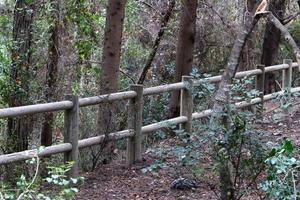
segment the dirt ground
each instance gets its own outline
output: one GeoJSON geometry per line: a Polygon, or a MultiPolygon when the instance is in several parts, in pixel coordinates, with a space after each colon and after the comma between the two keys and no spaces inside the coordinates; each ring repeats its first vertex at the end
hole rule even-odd
{"type": "MultiPolygon", "coordinates": [[[[196,180],[199,187],[194,190],[175,190],[170,188],[170,183],[181,176],[185,177],[189,177],[189,172],[187,168],[175,166],[169,166],[150,172],[143,173],[141,169],[151,165],[156,159],[151,150],[149,150],[144,154],[145,161],[141,164],[130,168],[126,168],[123,159],[119,159],[108,165],[104,165],[93,172],[82,174],[85,178],[85,184],[79,187],[79,192],[75,199],[104,200],[187,200],[193,200],[197,199],[202,200],[211,200],[218,199],[216,195],[213,191],[212,185],[217,181],[214,177],[210,177],[208,173],[203,172],[203,177],[201,177],[196,180]]],[[[295,146],[300,146],[300,108],[296,106],[293,110],[291,122],[291,127],[287,129],[287,123],[283,121],[276,123],[271,123],[272,112],[268,112],[278,105],[270,103],[267,106],[267,111],[269,114],[264,117],[264,122],[257,125],[257,129],[264,133],[266,141],[278,141],[285,137],[291,138],[295,146]]],[[[174,141],[163,141],[156,146],[167,147],[170,145],[174,144],[174,141]]],[[[244,200],[251,200],[260,199],[254,194],[250,194],[246,197],[242,198],[244,200]]],[[[164,162],[168,162],[168,160],[173,158],[164,158],[164,162]]],[[[204,159],[200,162],[206,162],[204,159]]],[[[208,159],[206,163],[210,163],[208,159]]],[[[208,164],[206,167],[210,167],[208,164]]]]}

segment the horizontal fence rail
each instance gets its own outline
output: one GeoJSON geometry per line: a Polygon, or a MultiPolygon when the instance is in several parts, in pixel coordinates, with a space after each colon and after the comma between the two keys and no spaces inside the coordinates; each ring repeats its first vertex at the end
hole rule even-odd
{"type": "MultiPolygon", "coordinates": [[[[61,101],[59,102],[47,103],[16,107],[10,108],[6,108],[0,109],[0,118],[14,117],[19,116],[48,112],[60,111],[68,109],[72,107],[72,101],[61,101]]],[[[84,98],[79,99],[79,106],[83,107],[95,105],[102,103],[106,103],[134,98],[136,96],[136,92],[132,91],[123,92],[97,96],[84,98]]],[[[185,88],[184,82],[178,82],[180,83],[169,84],[147,88],[144,89],[143,95],[147,96],[150,95],[160,94],[165,92],[169,92],[175,90],[181,90],[185,88]]],[[[256,70],[252,70],[241,72],[236,73],[236,78],[243,78],[247,76],[253,76],[262,74],[262,70],[258,69],[254,69],[256,70]]],[[[200,79],[193,82],[196,87],[199,84],[207,81],[211,83],[216,83],[221,81],[221,75],[217,76],[200,79]]],[[[287,69],[289,66],[286,64],[280,64],[282,65],[277,65],[265,67],[265,72],[272,72],[287,69]]],[[[298,63],[293,63],[292,68],[298,67],[298,63]]]]}
{"type": "MultiPolygon", "coordinates": [[[[182,116],[180,117],[174,118],[159,122],[148,125],[142,127],[142,134],[148,134],[161,129],[170,127],[172,125],[176,125],[187,122],[187,117],[182,116]]],[[[35,157],[37,150],[29,150],[27,151],[20,152],[4,155],[0,155],[0,165],[7,164],[13,162],[21,161],[29,159],[35,157]]],[[[70,151],[72,149],[72,145],[69,143],[60,144],[51,146],[50,147],[46,147],[44,151],[38,154],[38,155],[42,157],[70,151]]],[[[98,145],[104,142],[105,136],[101,135],[99,136],[93,137],[77,141],[80,150],[81,149],[93,146],[98,145]]],[[[134,136],[133,131],[129,130],[125,130],[114,133],[109,134],[108,140],[113,140],[115,141],[120,140],[134,136]]],[[[256,98],[248,102],[244,101],[236,103],[237,108],[242,108],[261,103],[261,98],[256,98]]],[[[193,113],[193,119],[199,119],[203,118],[208,117],[212,114],[212,109],[207,110],[193,113]]],[[[278,95],[284,94],[281,90],[280,92],[275,93],[263,96],[265,101],[274,99],[278,95]]],[[[291,93],[300,92],[300,87],[291,89],[291,93]]]]}
{"type": "Polygon", "coordinates": [[[72,108],[73,104],[71,101],[62,101],[60,102],[48,103],[32,105],[18,107],[14,107],[10,108],[0,109],[0,118],[14,117],[19,116],[34,114],[42,113],[47,112],[51,112],[69,109],[72,108]]]}
{"type": "MultiPolygon", "coordinates": [[[[65,153],[65,160],[72,160],[78,163],[78,150],[100,144],[106,141],[113,141],[127,139],[127,146],[128,152],[127,154],[128,164],[132,164],[141,159],[141,134],[149,134],[161,129],[168,128],[173,125],[182,125],[182,128],[189,132],[191,131],[191,121],[207,117],[213,113],[211,109],[200,112],[192,112],[192,95],[186,88],[186,81],[195,87],[204,82],[215,83],[221,81],[222,76],[217,76],[205,78],[193,81],[190,77],[184,76],[182,82],[146,88],[145,89],[140,85],[132,86],[130,91],[77,99],[79,98],[75,96],[68,96],[65,101],[32,105],[10,108],[0,109],[0,118],[14,117],[46,112],[65,111],[65,142],[62,144],[53,145],[45,148],[41,153],[36,150],[30,150],[3,155],[0,155],[0,165],[2,165],[14,162],[27,160],[36,156],[43,157],[61,153],[65,153]],[[107,139],[104,135],[78,140],[78,129],[79,107],[83,107],[97,105],[103,103],[108,103],[120,100],[130,100],[131,109],[129,109],[131,119],[128,124],[129,129],[109,134],[107,139]],[[181,90],[181,107],[185,110],[181,110],[181,116],[151,124],[142,127],[142,116],[141,111],[143,107],[143,96],[155,95],[175,90],[181,90]]],[[[287,89],[291,93],[300,92],[300,87],[291,88],[292,71],[294,67],[298,67],[298,63],[292,63],[291,60],[285,60],[283,64],[266,67],[259,65],[257,69],[235,73],[235,78],[243,78],[249,76],[257,76],[257,84],[264,85],[264,78],[266,73],[283,70],[283,79],[282,81],[283,89],[287,89]]],[[[284,90],[271,94],[265,95],[255,98],[248,102],[244,101],[235,103],[237,108],[242,108],[258,104],[263,106],[263,102],[276,98],[276,96],[284,94],[284,90]]],[[[74,167],[70,176],[76,176],[78,169],[74,167]]],[[[257,89],[263,92],[264,87],[257,89]]]]}

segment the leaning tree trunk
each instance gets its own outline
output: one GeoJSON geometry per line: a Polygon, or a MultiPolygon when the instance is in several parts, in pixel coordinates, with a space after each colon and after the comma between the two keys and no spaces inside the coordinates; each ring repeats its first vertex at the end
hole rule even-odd
{"type": "MultiPolygon", "coordinates": [[[[61,26],[60,25],[60,19],[59,21],[60,13],[59,0],[52,0],[51,2],[53,7],[52,14],[52,25],[50,28],[50,33],[51,35],[49,41],[48,53],[49,57],[48,59],[46,79],[45,94],[45,98],[46,102],[51,102],[55,101],[56,94],[57,90],[57,78],[58,74],[59,54],[60,49],[59,40],[59,35],[61,26]]],[[[44,114],[44,119],[42,128],[41,139],[41,146],[48,146],[52,145],[52,140],[54,121],[54,114],[51,112],[44,114]]]]}
{"type": "MultiPolygon", "coordinates": [[[[258,21],[262,15],[253,16],[254,15],[247,15],[245,20],[245,24],[241,30],[238,34],[230,55],[227,66],[223,74],[220,82],[219,87],[215,96],[215,100],[212,112],[212,116],[210,124],[212,130],[217,137],[218,143],[222,144],[222,140],[223,141],[228,129],[230,128],[228,125],[228,114],[230,111],[230,86],[232,79],[235,75],[237,70],[238,62],[241,56],[242,51],[247,40],[255,25],[258,21]]],[[[229,161],[225,159],[226,160],[222,160],[221,165],[219,169],[221,198],[223,200],[232,200],[236,199],[234,192],[234,185],[232,184],[230,170],[229,165],[229,161]]],[[[288,29],[271,13],[273,12],[269,12],[263,15],[267,17],[268,21],[272,23],[281,33],[292,48],[299,66],[300,66],[300,50],[296,43],[288,31],[288,29]]]]}
{"type": "MultiPolygon", "coordinates": [[[[278,51],[281,35],[281,34],[280,30],[276,28],[272,22],[268,21],[267,22],[267,23],[265,31],[262,54],[261,60],[261,64],[268,66],[275,64],[278,62],[278,51]]],[[[270,0],[269,7],[270,12],[272,12],[279,20],[283,20],[285,9],[285,0],[270,0]]],[[[275,91],[275,74],[273,73],[267,73],[265,79],[265,93],[271,93],[275,91]]]]}
{"type": "MultiPolygon", "coordinates": [[[[118,90],[118,83],[120,60],[120,54],[122,39],[123,26],[125,14],[125,8],[126,0],[109,0],[108,3],[106,20],[104,40],[102,60],[101,74],[100,81],[100,94],[107,94],[115,92],[118,90]]],[[[98,131],[102,134],[107,134],[115,130],[116,126],[116,118],[115,120],[116,112],[116,105],[112,103],[108,105],[100,105],[99,109],[98,120],[98,131]]],[[[113,143],[108,143],[105,148],[105,160],[111,160],[111,154],[114,149],[113,143]]]]}
{"type": "MultiPolygon", "coordinates": [[[[192,72],[192,68],[194,53],[194,46],[195,40],[197,11],[198,1],[196,0],[182,0],[182,11],[180,22],[179,38],[178,40],[176,58],[175,82],[180,82],[183,75],[188,75],[192,72]]],[[[180,91],[175,90],[177,91],[173,91],[171,96],[169,116],[171,118],[178,116],[180,111],[179,101],[180,95],[180,91]]]]}
{"type": "MultiPolygon", "coordinates": [[[[228,113],[230,108],[229,104],[230,102],[230,86],[232,78],[235,76],[244,46],[255,25],[258,21],[260,17],[259,16],[255,17],[249,11],[248,15],[245,15],[245,19],[244,24],[237,35],[234,45],[231,51],[227,66],[224,72],[216,94],[213,109],[210,126],[211,126],[211,130],[215,133],[219,142],[223,141],[226,133],[227,132],[223,130],[228,130],[227,117],[224,113],[228,113]]],[[[234,187],[231,178],[229,161],[225,159],[220,161],[221,165],[219,169],[220,184],[221,200],[235,200],[234,187]]],[[[215,151],[218,152],[218,150],[215,151]]]]}

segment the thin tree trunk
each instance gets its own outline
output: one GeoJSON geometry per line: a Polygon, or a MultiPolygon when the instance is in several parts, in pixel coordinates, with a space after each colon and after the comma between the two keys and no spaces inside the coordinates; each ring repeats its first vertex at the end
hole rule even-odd
{"type": "MultiPolygon", "coordinates": [[[[180,82],[183,75],[188,75],[191,73],[192,69],[194,54],[194,49],[196,26],[197,11],[198,1],[196,0],[182,0],[182,12],[180,22],[180,28],[178,42],[177,46],[176,61],[175,78],[175,82],[180,82]]],[[[173,91],[171,96],[169,117],[171,118],[175,117],[179,115],[180,108],[179,104],[180,92],[178,91],[173,91]]]]}
{"type": "MultiPolygon", "coordinates": [[[[59,14],[60,16],[59,0],[52,0],[52,4],[53,8],[52,13],[52,20],[53,24],[50,29],[50,34],[51,34],[49,42],[48,52],[49,56],[49,60],[47,66],[46,84],[45,89],[45,94],[46,102],[52,102],[56,100],[57,84],[58,69],[59,59],[59,48],[60,50],[59,41],[59,33],[60,25],[59,14]]],[[[44,113],[44,120],[42,128],[41,139],[41,145],[48,146],[52,145],[52,140],[54,120],[54,113],[44,113]]]]}
{"type": "Polygon", "coordinates": [[[161,26],[156,38],[150,54],[149,55],[147,61],[139,78],[137,83],[139,84],[143,84],[144,81],[154,59],[156,54],[162,38],[165,32],[165,30],[166,28],[172,13],[175,5],[175,0],[170,0],[168,9],[167,9],[166,13],[163,18],[161,24],[161,26]]]}
{"type": "MultiPolygon", "coordinates": [[[[268,21],[266,27],[264,36],[263,49],[261,60],[261,64],[268,66],[275,64],[278,62],[278,51],[281,35],[281,34],[280,30],[276,28],[272,22],[268,21]]],[[[269,11],[273,13],[279,20],[283,20],[284,16],[285,8],[285,0],[270,0],[269,7],[269,11]]],[[[275,91],[275,74],[273,73],[267,73],[265,79],[265,92],[266,94],[271,93],[275,91]]]]}
{"type": "MultiPolygon", "coordinates": [[[[106,20],[104,40],[102,60],[101,74],[100,81],[101,88],[100,89],[100,94],[107,94],[115,92],[118,90],[118,83],[120,60],[120,54],[122,39],[123,26],[125,14],[125,8],[126,0],[109,0],[108,3],[106,20]]],[[[107,105],[100,105],[99,109],[98,120],[98,130],[103,134],[107,135],[116,129],[116,105],[112,103],[107,105]]],[[[106,159],[107,161],[111,160],[111,154],[114,149],[113,143],[108,143],[105,148],[106,159]]]]}

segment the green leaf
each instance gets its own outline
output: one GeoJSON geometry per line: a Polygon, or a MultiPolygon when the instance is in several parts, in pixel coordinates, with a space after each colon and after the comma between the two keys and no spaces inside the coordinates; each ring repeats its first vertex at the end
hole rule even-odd
{"type": "Polygon", "coordinates": [[[293,152],[293,146],[290,140],[285,140],[283,146],[284,150],[289,154],[292,154],[293,152]]]}

